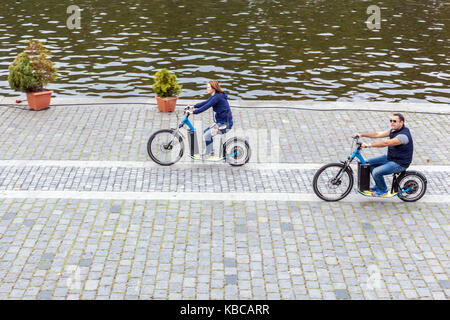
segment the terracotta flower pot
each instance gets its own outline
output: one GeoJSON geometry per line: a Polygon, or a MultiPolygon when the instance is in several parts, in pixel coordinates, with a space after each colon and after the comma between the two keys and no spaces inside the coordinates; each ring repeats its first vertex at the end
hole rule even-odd
{"type": "Polygon", "coordinates": [[[26,92],[29,108],[33,110],[39,110],[48,109],[50,104],[51,96],[53,92],[54,91],[48,90],[47,91],[37,92],[26,92]]]}
{"type": "Polygon", "coordinates": [[[156,96],[155,96],[157,101],[157,105],[160,112],[173,112],[175,109],[176,105],[177,97],[173,97],[163,98],[156,96]]]}

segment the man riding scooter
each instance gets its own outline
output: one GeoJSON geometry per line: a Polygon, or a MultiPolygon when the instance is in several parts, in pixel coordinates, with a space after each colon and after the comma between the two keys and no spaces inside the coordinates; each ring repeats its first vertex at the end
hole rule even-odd
{"type": "Polygon", "coordinates": [[[370,144],[362,143],[362,148],[379,148],[388,147],[387,155],[380,156],[369,159],[370,171],[374,180],[376,185],[365,191],[358,191],[364,195],[369,196],[391,197],[397,195],[389,192],[384,179],[384,175],[401,172],[406,170],[412,162],[413,154],[413,140],[409,129],[404,124],[405,120],[403,115],[399,113],[394,113],[390,120],[391,129],[383,131],[363,133],[355,133],[354,136],[373,138],[380,138],[389,137],[389,140],[380,141],[370,144]]]}

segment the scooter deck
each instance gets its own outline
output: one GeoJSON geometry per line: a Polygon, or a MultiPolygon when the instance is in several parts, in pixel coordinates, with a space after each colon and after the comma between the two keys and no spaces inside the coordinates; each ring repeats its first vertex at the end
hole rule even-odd
{"type": "Polygon", "coordinates": [[[225,161],[227,157],[228,158],[235,156],[236,153],[234,153],[230,155],[225,157],[220,158],[216,160],[209,160],[201,158],[194,158],[191,154],[190,157],[192,160],[201,161],[212,162],[216,162],[225,161]]]}
{"type": "Polygon", "coordinates": [[[356,189],[357,192],[362,195],[366,197],[383,198],[391,198],[396,196],[400,193],[395,193],[388,196],[380,196],[376,195],[373,191],[372,195],[366,194],[361,191],[358,189],[356,189]]]}
{"type": "Polygon", "coordinates": [[[201,158],[195,158],[192,156],[190,156],[191,159],[196,161],[209,162],[220,162],[225,160],[226,159],[225,157],[215,160],[209,160],[201,158]]]}

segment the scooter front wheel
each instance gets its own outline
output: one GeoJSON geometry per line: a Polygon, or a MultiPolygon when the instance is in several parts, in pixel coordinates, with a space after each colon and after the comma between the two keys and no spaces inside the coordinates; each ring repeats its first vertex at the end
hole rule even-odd
{"type": "Polygon", "coordinates": [[[354,183],[353,174],[350,168],[345,168],[344,164],[338,163],[332,163],[325,165],[318,170],[314,176],[313,181],[313,190],[316,195],[323,200],[328,201],[338,201],[346,197],[351,191],[354,183]]]}
{"type": "Polygon", "coordinates": [[[164,166],[168,166],[173,164],[179,161],[183,155],[184,151],[184,144],[182,136],[176,133],[175,129],[164,129],[154,132],[150,137],[147,144],[147,150],[150,157],[153,161],[159,164],[164,166]]]}

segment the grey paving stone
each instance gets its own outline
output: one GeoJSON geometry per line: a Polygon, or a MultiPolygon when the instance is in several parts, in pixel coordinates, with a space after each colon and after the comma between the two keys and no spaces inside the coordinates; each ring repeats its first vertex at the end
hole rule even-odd
{"type": "Polygon", "coordinates": [[[79,263],[79,266],[84,267],[88,267],[92,265],[92,259],[81,259],[79,263]]]}
{"type": "Polygon", "coordinates": [[[2,220],[9,220],[13,219],[16,215],[16,213],[6,213],[2,216],[2,220]]]}
{"type": "Polygon", "coordinates": [[[232,268],[236,267],[236,260],[232,259],[224,259],[224,263],[225,267],[234,267],[232,268]]]}
{"type": "Polygon", "coordinates": [[[68,291],[68,288],[56,288],[55,291],[54,296],[57,297],[65,297],[68,291]]]}
{"type": "Polygon", "coordinates": [[[337,298],[340,299],[350,299],[350,296],[347,290],[343,289],[336,289],[335,292],[337,298]]]}
{"type": "Polygon", "coordinates": [[[120,213],[122,209],[123,208],[119,205],[115,205],[111,207],[110,212],[113,213],[120,213]]]}
{"type": "Polygon", "coordinates": [[[52,292],[50,291],[43,291],[39,292],[37,299],[38,298],[40,300],[50,300],[52,297],[52,292]]]}
{"type": "Polygon", "coordinates": [[[55,254],[51,253],[46,253],[42,255],[41,260],[53,261],[55,256],[55,254]]]}
{"type": "Polygon", "coordinates": [[[43,270],[49,270],[51,267],[51,263],[47,262],[41,262],[38,267],[38,269],[43,270]]]}
{"type": "Polygon", "coordinates": [[[442,280],[440,281],[439,282],[440,286],[445,289],[450,289],[450,281],[448,280],[442,280]]]}
{"type": "Polygon", "coordinates": [[[237,279],[236,275],[226,275],[225,278],[225,284],[228,285],[236,285],[237,283],[237,279]]]}
{"type": "Polygon", "coordinates": [[[363,229],[368,230],[374,229],[373,228],[373,226],[369,223],[361,223],[361,224],[363,228],[363,229]]]}
{"type": "Polygon", "coordinates": [[[28,227],[31,227],[36,223],[32,220],[25,220],[24,223],[24,225],[28,227]]]}

